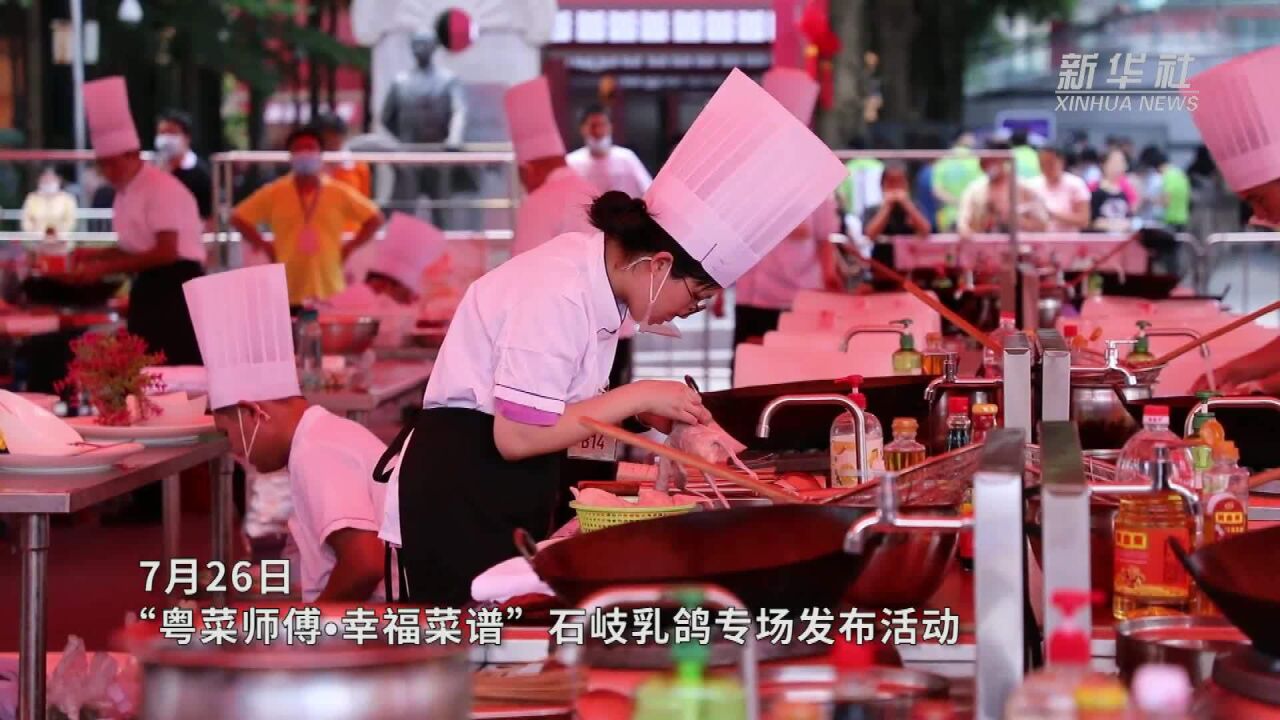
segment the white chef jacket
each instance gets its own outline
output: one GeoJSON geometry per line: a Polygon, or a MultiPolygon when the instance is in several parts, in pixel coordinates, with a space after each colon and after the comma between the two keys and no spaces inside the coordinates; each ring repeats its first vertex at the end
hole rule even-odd
{"type": "Polygon", "coordinates": [[[825,241],[832,233],[840,231],[835,200],[829,198],[805,221],[737,281],[735,288],[736,304],[775,310],[789,310],[799,290],[818,290],[824,288],[818,239],[825,241]]]}
{"type": "Polygon", "coordinates": [[[623,147],[613,146],[604,158],[597,158],[585,147],[570,152],[566,157],[568,166],[585,178],[602,193],[614,190],[622,191],[635,198],[642,197],[652,182],[652,177],[633,151],[623,147]]]}
{"type": "Polygon", "coordinates": [[[512,249],[512,256],[520,254],[567,232],[594,233],[587,216],[587,212],[592,201],[600,192],[580,174],[567,167],[558,167],[550,173],[543,185],[526,197],[517,211],[512,249]]]}
{"type": "Polygon", "coordinates": [[[120,249],[133,254],[145,253],[155,248],[157,232],[172,231],[177,232],[177,250],[179,257],[204,264],[207,259],[202,239],[203,224],[195,197],[182,183],[169,172],[145,162],[138,173],[123,187],[116,190],[113,208],[113,223],[120,249]]]}
{"type": "MultiPolygon", "coordinates": [[[[349,528],[378,532],[388,487],[373,480],[373,470],[387,447],[362,425],[334,415],[319,406],[307,408],[298,424],[291,445],[288,468],[294,511],[288,522],[291,542],[286,550],[293,573],[299,577],[303,602],[311,602],[322,592],[336,563],[336,555],[325,539],[334,532],[349,528]]],[[[382,600],[386,596],[381,582],[370,600],[382,600]]]]}

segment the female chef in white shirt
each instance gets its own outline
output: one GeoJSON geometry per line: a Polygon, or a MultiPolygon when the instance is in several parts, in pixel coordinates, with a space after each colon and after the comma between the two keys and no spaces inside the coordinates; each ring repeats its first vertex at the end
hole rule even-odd
{"type": "Polygon", "coordinates": [[[840,184],[845,170],[828,148],[748,77],[735,70],[706,106],[642,201],[618,192],[604,193],[590,208],[595,234],[568,233],[509,260],[474,283],[464,296],[442,346],[418,418],[388,449],[373,477],[393,484],[380,537],[398,547],[402,585],[412,603],[467,603],[472,580],[487,568],[514,555],[513,533],[518,527],[545,538],[558,503],[560,454],[592,436],[578,421],[585,416],[615,424],[634,416],[662,431],[674,421],[696,423],[710,419],[696,392],[677,382],[642,381],[604,392],[620,328],[635,314],[644,328],[701,310],[720,288],[731,284],[840,184]]]}

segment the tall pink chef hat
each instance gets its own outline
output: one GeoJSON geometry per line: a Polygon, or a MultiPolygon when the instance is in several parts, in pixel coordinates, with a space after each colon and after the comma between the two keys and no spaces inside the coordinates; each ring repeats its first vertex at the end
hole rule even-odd
{"type": "Polygon", "coordinates": [[[446,248],[446,240],[444,234],[431,224],[408,214],[398,212],[393,213],[385,229],[383,238],[378,242],[376,255],[368,270],[395,279],[415,293],[420,292],[424,270],[443,254],[446,248]]]}
{"type": "Polygon", "coordinates": [[[118,75],[87,82],[83,90],[87,123],[94,151],[97,157],[109,157],[128,152],[140,150],[141,146],[130,111],[125,80],[118,75]]]}
{"type": "Polygon", "coordinates": [[[806,126],[810,125],[820,90],[819,84],[803,71],[795,68],[776,67],[763,74],[762,87],[806,126]]]}
{"type": "Polygon", "coordinates": [[[1280,94],[1277,90],[1277,80],[1280,76],[1280,45],[1239,57],[1214,67],[1191,78],[1188,96],[1197,102],[1191,115],[1230,189],[1239,192],[1258,186],[1280,177],[1280,94]]]}
{"type": "Polygon", "coordinates": [[[713,96],[655,178],[644,198],[658,223],[700,263],[721,286],[728,287],[767,254],[822,203],[846,177],[845,168],[826,145],[766,91],[735,68],[713,96]]]}
{"type": "Polygon", "coordinates": [[[263,401],[293,397],[301,394],[294,356],[294,348],[285,270],[281,263],[243,268],[201,277],[184,283],[184,293],[208,377],[210,407],[215,410],[244,401],[263,401]]]}
{"type": "Polygon", "coordinates": [[[558,127],[552,103],[548,80],[544,75],[513,86],[504,93],[504,106],[507,124],[514,148],[517,163],[521,164],[544,157],[565,155],[566,149],[558,127]]]}

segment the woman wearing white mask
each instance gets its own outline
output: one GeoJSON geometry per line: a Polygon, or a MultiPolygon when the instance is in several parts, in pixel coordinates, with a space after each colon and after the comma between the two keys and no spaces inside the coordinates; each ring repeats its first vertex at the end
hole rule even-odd
{"type": "Polygon", "coordinates": [[[698,423],[710,419],[697,393],[678,382],[643,381],[604,391],[619,331],[634,313],[646,329],[701,310],[720,288],[731,285],[830,194],[844,177],[844,167],[817,138],[744,74],[734,71],[707,105],[642,201],[618,192],[604,193],[590,208],[595,234],[568,233],[509,260],[474,283],[467,291],[442,346],[417,420],[398,437],[380,463],[374,479],[393,484],[380,537],[399,548],[399,564],[412,602],[456,604],[470,600],[470,582],[484,570],[515,555],[511,534],[518,527],[545,538],[559,502],[559,462],[566,449],[599,446],[579,421],[585,416],[616,424],[632,417],[660,430],[669,430],[672,422],[698,423]]]}
{"type": "Polygon", "coordinates": [[[22,209],[22,231],[32,233],[62,235],[75,229],[77,206],[74,196],[62,189],[61,178],[51,166],[41,171],[36,190],[28,195],[22,209]]]}

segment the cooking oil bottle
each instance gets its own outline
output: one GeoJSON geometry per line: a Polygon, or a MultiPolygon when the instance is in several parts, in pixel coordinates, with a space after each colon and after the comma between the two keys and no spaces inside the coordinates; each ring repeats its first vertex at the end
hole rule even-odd
{"type": "Polygon", "coordinates": [[[926,456],[926,447],[917,441],[918,423],[916,419],[908,418],[894,418],[891,426],[894,440],[884,447],[884,464],[887,471],[898,471],[915,466],[923,462],[926,456]]]}
{"type": "MultiPolygon", "coordinates": [[[[1212,411],[1205,409],[1195,414],[1192,419],[1192,434],[1185,438],[1197,470],[1195,486],[1198,491],[1203,488],[1203,471],[1207,471],[1213,464],[1213,449],[1225,440],[1225,430],[1212,411]]],[[[1210,391],[1202,391],[1196,394],[1201,405],[1218,394],[1210,391]]]]}
{"type": "Polygon", "coordinates": [[[892,354],[892,367],[895,375],[922,375],[923,355],[915,349],[914,338],[909,329],[912,322],[909,318],[894,322],[903,326],[903,330],[900,336],[900,348],[892,354]]]}
{"type": "Polygon", "coordinates": [[[1156,483],[1159,490],[1150,494],[1133,495],[1122,498],[1114,522],[1114,587],[1113,616],[1119,620],[1154,615],[1184,614],[1191,610],[1192,596],[1189,576],[1167,545],[1174,538],[1185,548],[1192,549],[1195,532],[1195,520],[1180,495],[1172,489],[1175,484],[1184,488],[1190,485],[1192,473],[1190,455],[1179,438],[1168,430],[1169,412],[1166,406],[1146,406],[1143,429],[1126,443],[1117,462],[1117,479],[1122,483],[1145,484],[1156,483]]]}

